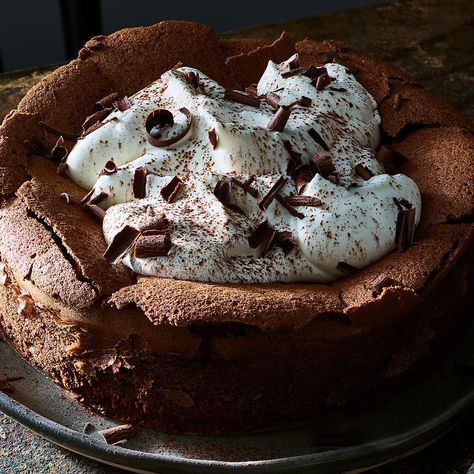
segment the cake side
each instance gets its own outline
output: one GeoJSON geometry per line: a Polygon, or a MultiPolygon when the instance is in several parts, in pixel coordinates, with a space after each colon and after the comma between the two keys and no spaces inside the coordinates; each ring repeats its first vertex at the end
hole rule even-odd
{"type": "MultiPolygon", "coordinates": [[[[3,333],[19,352],[82,402],[109,415],[167,430],[220,432],[254,428],[280,417],[294,417],[322,406],[338,406],[402,374],[431,351],[435,344],[448,345],[440,336],[468,313],[472,285],[468,270],[472,262],[473,173],[471,124],[459,113],[421,89],[414,80],[402,72],[339,43],[303,41],[295,46],[305,64],[318,64],[329,56],[356,70],[355,76],[377,98],[388,145],[405,158],[397,168],[419,183],[425,209],[413,246],[403,253],[392,253],[358,273],[330,284],[223,285],[145,277],[137,278],[120,264],[114,267],[100,257],[105,249],[98,221],[60,199],[62,191],[78,197],[86,192],[56,172],[56,166],[44,157],[34,156],[24,142],[33,138],[50,147],[56,143],[58,129],[71,139],[64,144],[69,149],[85,116],[97,100],[121,88],[111,58],[117,41],[122,49],[142,35],[145,42],[148,29],[138,29],[91,41],[79,58],[44,80],[5,121],[0,130],[0,242],[1,324],[3,333]],[[77,108],[68,105],[67,93],[83,79],[84,88],[93,80],[94,85],[77,108]],[[100,56],[103,46],[108,54],[100,56]]],[[[259,45],[254,53],[244,41],[239,54],[235,40],[230,48],[235,58],[226,62],[223,53],[194,64],[222,76],[238,70],[243,84],[253,76],[244,77],[249,57],[277,59],[259,45]]],[[[174,23],[152,29],[168,32],[179,27],[174,23]]],[[[169,63],[183,58],[166,56],[169,63]]],[[[202,42],[207,42],[208,32],[203,30],[202,42]]],[[[137,75],[137,88],[145,85],[137,75]]]]}

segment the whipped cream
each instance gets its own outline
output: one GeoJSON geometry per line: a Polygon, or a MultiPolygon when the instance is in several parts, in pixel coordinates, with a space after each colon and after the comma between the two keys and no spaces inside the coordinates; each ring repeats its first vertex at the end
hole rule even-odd
{"type": "MultiPolygon", "coordinates": [[[[398,210],[393,198],[410,202],[416,209],[415,223],[419,223],[421,208],[420,193],[415,183],[405,175],[388,176],[374,155],[380,140],[380,120],[375,100],[343,65],[331,63],[324,65],[333,82],[319,92],[309,77],[298,75],[286,78],[281,75],[297,57],[293,57],[281,64],[269,63],[257,86],[258,95],[277,91],[280,105],[289,106],[304,96],[312,99],[309,107],[291,105],[291,113],[282,133],[266,128],[276,111],[262,99],[259,108],[224,99],[224,89],[202,73],[192,68],[182,67],[165,72],[161,78],[131,97],[131,107],[124,111],[115,111],[106,118],[102,126],[78,141],[67,159],[68,175],[84,188],[94,189],[93,197],[105,192],[108,197],[99,204],[106,210],[102,228],[108,244],[125,224],[141,229],[163,213],[169,222],[172,247],[167,256],[139,258],[129,251],[123,262],[137,273],[182,279],[235,283],[315,281],[328,283],[344,274],[337,268],[340,261],[360,269],[379,259],[395,248],[395,233],[398,210]],[[317,173],[299,194],[319,198],[322,204],[316,207],[297,207],[303,218],[294,216],[275,198],[265,211],[259,208],[258,203],[280,177],[286,175],[290,157],[283,140],[289,141],[293,150],[301,154],[302,163],[307,164],[316,153],[330,156],[338,177],[338,185],[317,173]],[[177,142],[165,147],[156,147],[148,142],[145,127],[146,117],[155,109],[166,109],[173,113],[175,134],[186,127],[186,116],[179,111],[185,106],[193,116],[189,132],[177,142]],[[278,245],[262,256],[262,248],[250,248],[248,238],[264,220],[276,231],[289,232],[295,247],[287,256],[278,245]],[[214,194],[215,185],[221,180],[237,179],[242,182],[255,175],[252,186],[258,193],[258,199],[236,186],[231,187],[231,202],[241,209],[242,213],[223,205],[214,194]],[[145,168],[148,172],[145,198],[134,198],[133,180],[136,168],[145,168]],[[167,203],[159,191],[177,175],[184,183],[174,202],[167,203]],[[359,163],[375,175],[367,180],[362,179],[354,170],[359,163]],[[118,166],[114,174],[99,174],[109,159],[118,166]],[[312,127],[327,145],[327,151],[307,133],[312,127]],[[198,74],[200,79],[198,89],[186,78],[189,73],[198,74]],[[217,144],[211,142],[208,134],[215,130],[217,144]]],[[[281,196],[298,195],[294,179],[288,175],[287,180],[280,192],[281,196]]]]}

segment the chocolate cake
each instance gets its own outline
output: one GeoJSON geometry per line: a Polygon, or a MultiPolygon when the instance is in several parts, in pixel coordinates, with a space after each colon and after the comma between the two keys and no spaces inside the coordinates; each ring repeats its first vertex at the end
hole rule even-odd
{"type": "Polygon", "coordinates": [[[167,21],[149,27],[129,29],[90,39],[75,59],[38,83],[0,126],[0,331],[8,343],[80,402],[111,417],[158,430],[217,433],[257,429],[277,420],[301,418],[321,408],[342,406],[394,384],[434,352],[441,354],[457,339],[472,305],[474,177],[472,122],[399,69],[339,42],[305,40],[295,44],[285,32],[272,45],[256,40],[218,40],[208,27],[196,23],[167,21]]]}

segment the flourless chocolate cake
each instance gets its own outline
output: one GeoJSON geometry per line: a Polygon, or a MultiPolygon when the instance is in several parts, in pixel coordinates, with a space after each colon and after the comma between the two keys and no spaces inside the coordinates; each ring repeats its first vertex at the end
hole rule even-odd
{"type": "Polygon", "coordinates": [[[434,352],[441,353],[455,340],[472,305],[474,177],[472,122],[399,69],[339,42],[305,40],[295,44],[285,32],[272,45],[256,40],[219,40],[206,25],[168,20],[150,27],[129,29],[91,39],[74,60],[40,81],[0,126],[0,330],[6,341],[81,403],[111,417],[159,430],[220,433],[261,428],[276,420],[301,418],[321,408],[342,406],[394,384],[434,352]]]}

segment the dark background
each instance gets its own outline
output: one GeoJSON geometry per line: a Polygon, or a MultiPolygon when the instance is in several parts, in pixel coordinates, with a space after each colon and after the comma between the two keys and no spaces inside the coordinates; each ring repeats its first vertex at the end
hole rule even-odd
{"type": "Polygon", "coordinates": [[[229,1],[221,0],[90,0],[2,0],[0,19],[0,50],[1,58],[0,71],[4,71],[45,65],[64,61],[68,58],[75,57],[79,48],[89,37],[103,33],[107,34],[119,29],[130,26],[148,25],[166,19],[185,19],[199,21],[209,25],[217,32],[282,21],[365,5],[387,2],[387,0],[242,0],[229,1]]]}

